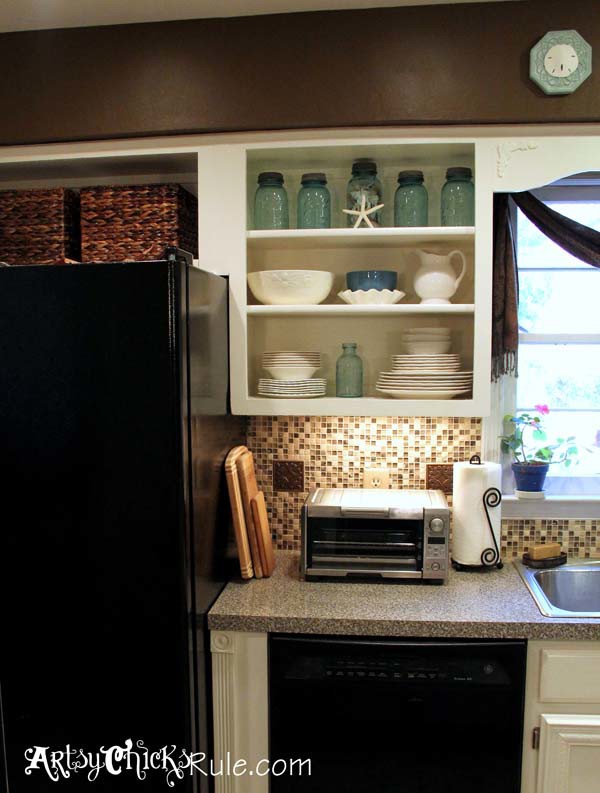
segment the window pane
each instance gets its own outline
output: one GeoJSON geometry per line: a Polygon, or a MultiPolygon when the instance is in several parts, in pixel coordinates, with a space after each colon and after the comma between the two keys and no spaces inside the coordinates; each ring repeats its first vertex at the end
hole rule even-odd
{"type": "Polygon", "coordinates": [[[560,408],[596,410],[600,410],[600,344],[558,345],[546,345],[521,343],[519,349],[519,374],[517,388],[517,404],[524,408],[543,403],[554,409],[560,408]]]}
{"type": "Polygon", "coordinates": [[[519,323],[523,332],[536,333],[600,333],[600,269],[591,267],[584,271],[560,272],[537,271],[521,271],[519,275],[519,323]]]}
{"type": "MultiPolygon", "coordinates": [[[[519,268],[556,267],[580,268],[588,266],[553,242],[525,217],[519,209],[517,225],[517,240],[518,262],[519,268]]],[[[560,213],[594,229],[600,230],[600,202],[567,202],[547,204],[560,213]]]]}
{"type": "Polygon", "coordinates": [[[548,202],[550,207],[561,214],[600,232],[600,202],[592,201],[572,201],[570,202],[548,202]]]}

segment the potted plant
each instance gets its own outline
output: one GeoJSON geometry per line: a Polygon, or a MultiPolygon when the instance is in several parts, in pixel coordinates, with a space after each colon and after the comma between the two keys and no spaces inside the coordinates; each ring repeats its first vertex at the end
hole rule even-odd
{"type": "Polygon", "coordinates": [[[543,417],[548,415],[550,411],[547,405],[540,404],[535,406],[535,413],[524,412],[517,414],[507,414],[504,418],[504,423],[510,423],[512,429],[511,433],[500,436],[502,451],[513,455],[512,469],[515,477],[517,496],[528,497],[543,497],[544,482],[551,463],[559,463],[569,467],[578,451],[574,435],[567,438],[557,438],[556,443],[548,443],[547,433],[543,426],[543,417]]]}

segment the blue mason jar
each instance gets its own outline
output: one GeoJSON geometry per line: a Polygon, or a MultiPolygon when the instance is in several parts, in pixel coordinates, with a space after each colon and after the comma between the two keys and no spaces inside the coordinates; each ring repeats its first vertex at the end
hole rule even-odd
{"type": "Polygon", "coordinates": [[[307,173],[302,175],[301,188],[298,194],[297,211],[297,229],[319,229],[330,228],[331,224],[330,194],[327,185],[325,173],[307,173]]]}
{"type": "Polygon", "coordinates": [[[442,189],[441,198],[441,226],[474,226],[474,187],[472,179],[472,169],[465,167],[453,167],[447,169],[446,176],[447,181],[442,189]]]}
{"type": "Polygon", "coordinates": [[[395,194],[394,209],[394,223],[396,227],[423,227],[428,225],[428,194],[424,184],[423,171],[401,171],[398,175],[398,187],[395,194]]]}
{"type": "Polygon", "coordinates": [[[356,352],[357,347],[357,343],[342,343],[343,353],[338,359],[336,365],[336,397],[362,397],[363,393],[363,366],[362,361],[356,352]]]}
{"type": "Polygon", "coordinates": [[[282,173],[277,172],[263,172],[258,175],[258,187],[255,195],[254,210],[254,229],[272,230],[289,228],[289,215],[287,194],[283,185],[284,181],[282,173]]]}
{"type": "MultiPolygon", "coordinates": [[[[352,210],[360,210],[363,196],[365,197],[365,205],[367,209],[382,203],[382,185],[377,176],[377,167],[375,161],[368,159],[357,159],[352,166],[352,175],[347,187],[347,193],[346,208],[352,210]]],[[[368,215],[373,226],[382,226],[381,210],[368,215]]],[[[352,215],[347,215],[347,226],[353,226],[356,222],[358,216],[352,215]]]]}

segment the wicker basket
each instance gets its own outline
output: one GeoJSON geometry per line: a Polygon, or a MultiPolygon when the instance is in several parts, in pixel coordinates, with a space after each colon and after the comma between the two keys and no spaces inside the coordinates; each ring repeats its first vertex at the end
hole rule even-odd
{"type": "Polygon", "coordinates": [[[79,202],[79,197],[75,192],[61,188],[14,191],[0,191],[0,260],[12,265],[19,264],[60,264],[80,259],[79,202]]]}
{"type": "Polygon", "coordinates": [[[130,261],[161,258],[167,246],[176,246],[198,256],[197,198],[177,184],[154,184],[139,186],[110,186],[85,188],[81,189],[81,231],[82,257],[84,261],[130,261]]]}

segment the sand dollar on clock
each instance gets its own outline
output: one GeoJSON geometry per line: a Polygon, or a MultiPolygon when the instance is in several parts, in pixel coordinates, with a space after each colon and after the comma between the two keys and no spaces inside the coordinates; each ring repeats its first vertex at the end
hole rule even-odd
{"type": "Polygon", "coordinates": [[[592,69],[592,49],[588,42],[575,30],[564,30],[562,31],[549,31],[532,49],[530,55],[530,78],[547,94],[555,95],[572,93],[590,76],[592,69]]]}

